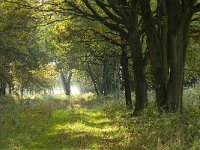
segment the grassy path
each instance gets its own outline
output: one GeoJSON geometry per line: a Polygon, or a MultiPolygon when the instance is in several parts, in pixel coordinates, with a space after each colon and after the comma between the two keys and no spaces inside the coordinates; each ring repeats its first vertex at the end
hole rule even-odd
{"type": "Polygon", "coordinates": [[[200,116],[200,110],[197,108],[184,113],[188,115],[176,115],[164,114],[161,118],[155,111],[148,110],[140,117],[136,117],[132,118],[128,117],[127,112],[122,105],[111,102],[100,102],[96,100],[79,98],[75,100],[71,106],[68,100],[51,99],[47,100],[34,100],[20,104],[8,104],[0,105],[0,150],[27,149],[62,150],[99,150],[108,149],[113,150],[117,149],[122,150],[159,149],[159,150],[176,149],[189,149],[194,150],[200,148],[200,133],[198,129],[200,129],[200,124],[199,120],[200,116]]]}
{"type": "Polygon", "coordinates": [[[74,149],[72,150],[81,149],[123,149],[123,147],[127,145],[127,140],[128,132],[126,135],[126,130],[123,126],[119,126],[116,117],[107,113],[103,108],[92,106],[95,104],[91,101],[86,102],[81,99],[80,101],[76,101],[73,105],[73,108],[70,108],[68,102],[61,101],[61,102],[49,101],[40,101],[34,102],[28,106],[18,105],[6,105],[0,108],[1,110],[1,117],[0,121],[1,125],[0,138],[0,149],[58,149],[74,149]]]}

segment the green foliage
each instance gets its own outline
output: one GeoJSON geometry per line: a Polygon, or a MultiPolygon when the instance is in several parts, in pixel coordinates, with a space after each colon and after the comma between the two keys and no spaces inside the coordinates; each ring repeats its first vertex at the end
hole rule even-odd
{"type": "Polygon", "coordinates": [[[37,15],[38,12],[31,9],[27,7],[35,3],[24,0],[23,1],[19,0],[14,1],[1,1],[0,5],[1,11],[0,15],[1,19],[0,24],[0,34],[1,32],[0,41],[1,46],[0,49],[0,55],[1,55],[0,59],[2,63],[0,65],[0,70],[1,84],[3,83],[5,88],[8,84],[12,91],[18,88],[28,88],[33,90],[38,85],[41,87],[38,89],[44,88],[48,88],[52,87],[50,81],[44,76],[46,75],[41,73],[49,62],[51,61],[47,51],[45,47],[45,41],[42,37],[44,34],[42,28],[36,28],[36,22],[38,23],[39,19],[37,15]],[[36,72],[42,76],[40,76],[35,74],[32,72],[36,72]]]}
{"type": "Polygon", "coordinates": [[[185,78],[186,80],[190,80],[191,77],[199,78],[200,74],[200,60],[199,62],[200,58],[200,43],[198,42],[194,42],[196,41],[191,40],[191,43],[188,48],[187,52],[186,67],[185,78]]]}

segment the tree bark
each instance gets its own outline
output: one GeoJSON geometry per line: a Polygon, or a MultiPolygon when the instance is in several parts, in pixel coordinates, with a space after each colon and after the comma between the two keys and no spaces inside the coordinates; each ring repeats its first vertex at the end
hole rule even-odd
{"type": "Polygon", "coordinates": [[[126,49],[125,51],[123,47],[122,49],[121,58],[122,73],[123,81],[124,81],[125,95],[126,107],[130,109],[132,109],[133,105],[132,107],[131,93],[130,80],[129,70],[128,67],[128,59],[126,49]]]}
{"type": "MultiPolygon", "coordinates": [[[[135,109],[134,111],[137,115],[137,112],[142,111],[147,105],[147,87],[145,73],[145,65],[143,56],[142,47],[139,35],[138,26],[138,16],[137,12],[134,11],[129,19],[129,27],[128,25],[129,33],[129,37],[128,41],[131,49],[131,52],[133,64],[134,77],[135,91],[136,98],[135,105],[135,109]]],[[[138,4],[136,4],[135,7],[136,10],[138,8],[138,4]]]]}
{"type": "Polygon", "coordinates": [[[156,93],[156,98],[157,106],[159,111],[165,110],[169,112],[180,112],[182,109],[182,105],[183,97],[182,99],[183,91],[183,87],[185,64],[185,58],[188,39],[189,24],[192,16],[191,14],[190,5],[187,6],[177,0],[160,0],[158,4],[158,8],[157,19],[159,22],[158,26],[154,21],[150,6],[150,2],[145,0],[141,0],[140,2],[147,38],[148,47],[150,51],[150,57],[152,69],[152,72],[154,76],[154,85],[156,93]]]}

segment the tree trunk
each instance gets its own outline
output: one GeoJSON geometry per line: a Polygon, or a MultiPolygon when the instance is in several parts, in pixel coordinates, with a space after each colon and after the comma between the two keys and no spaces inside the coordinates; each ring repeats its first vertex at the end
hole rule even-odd
{"type": "MultiPolygon", "coordinates": [[[[134,77],[135,91],[136,98],[135,105],[135,113],[136,113],[143,110],[147,105],[147,87],[145,73],[145,65],[142,50],[142,46],[140,40],[138,28],[138,16],[137,12],[133,12],[132,17],[130,17],[129,35],[129,39],[128,39],[131,50],[131,52],[133,64],[134,77]]],[[[136,7],[137,9],[137,4],[136,7]]]]}
{"type": "Polygon", "coordinates": [[[107,76],[107,80],[106,84],[107,88],[107,94],[111,94],[113,92],[112,89],[112,83],[113,77],[112,79],[113,72],[111,75],[111,71],[113,70],[109,70],[107,76]]]}
{"type": "Polygon", "coordinates": [[[20,88],[20,97],[23,98],[24,94],[24,89],[22,85],[20,88]]]}
{"type": "Polygon", "coordinates": [[[141,60],[141,57],[139,53],[137,56],[136,52],[138,50],[134,50],[133,63],[134,61],[134,74],[135,90],[136,99],[135,104],[135,111],[134,109],[135,113],[136,113],[143,110],[147,105],[147,88],[145,74],[145,68],[143,64],[143,60],[141,60]]]}
{"type": "Polygon", "coordinates": [[[9,89],[9,93],[11,96],[13,89],[13,85],[11,84],[7,85],[10,87],[8,87],[9,89]]]}
{"type": "Polygon", "coordinates": [[[116,101],[117,99],[117,102],[120,98],[120,77],[119,66],[117,65],[114,71],[114,97],[116,101]]]}
{"type": "Polygon", "coordinates": [[[1,80],[0,85],[0,96],[5,96],[6,94],[6,85],[3,80],[2,82],[1,80]]]}
{"type": "Polygon", "coordinates": [[[131,94],[130,79],[128,65],[128,59],[126,49],[125,51],[123,47],[122,49],[121,58],[122,74],[123,79],[124,83],[125,93],[126,107],[130,109],[132,109],[132,105],[131,94]]]}
{"type": "Polygon", "coordinates": [[[150,58],[152,67],[152,71],[154,76],[154,85],[156,93],[156,99],[159,112],[163,109],[172,112],[180,112],[182,109],[182,102],[183,88],[185,61],[186,50],[188,41],[188,37],[189,23],[191,19],[191,15],[190,8],[186,7],[185,3],[181,3],[180,1],[176,0],[163,0],[159,1],[157,19],[160,23],[158,27],[154,22],[153,16],[151,10],[149,1],[141,0],[141,4],[142,16],[144,21],[147,37],[148,46],[150,51],[150,58]]]}
{"type": "Polygon", "coordinates": [[[97,95],[97,96],[101,94],[100,93],[98,89],[98,86],[96,82],[95,78],[93,74],[89,63],[87,64],[88,70],[87,71],[90,76],[93,83],[94,89],[97,95]]]}
{"type": "Polygon", "coordinates": [[[70,95],[71,93],[70,86],[71,88],[71,82],[72,72],[69,71],[66,76],[62,71],[61,74],[61,78],[64,90],[66,95],[70,95]]]}
{"type": "Polygon", "coordinates": [[[106,85],[110,84],[108,82],[108,77],[107,79],[108,73],[108,69],[107,62],[105,59],[103,62],[103,86],[102,84],[103,92],[104,96],[108,95],[108,86],[106,85]]]}
{"type": "Polygon", "coordinates": [[[169,43],[170,43],[169,47],[169,51],[170,61],[169,59],[170,65],[170,77],[168,85],[168,111],[176,112],[177,111],[181,111],[182,109],[182,99],[183,91],[184,73],[184,61],[183,38],[183,32],[181,28],[180,31],[176,34],[171,34],[169,38],[169,43]]]}

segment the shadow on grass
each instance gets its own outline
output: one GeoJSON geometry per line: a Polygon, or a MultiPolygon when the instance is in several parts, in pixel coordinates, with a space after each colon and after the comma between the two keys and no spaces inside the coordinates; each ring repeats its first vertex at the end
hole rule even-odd
{"type": "Polygon", "coordinates": [[[114,120],[108,118],[108,116],[99,110],[93,110],[80,109],[72,111],[61,111],[63,110],[55,111],[51,120],[51,128],[44,138],[43,143],[40,143],[40,147],[44,149],[50,149],[48,148],[57,149],[122,149],[120,142],[123,138],[124,135],[119,133],[119,127],[114,125],[114,120]]]}
{"type": "MultiPolygon", "coordinates": [[[[64,110],[57,107],[55,108],[47,103],[42,103],[38,105],[33,107],[28,107],[25,109],[12,114],[6,113],[0,113],[0,128],[1,126],[0,135],[0,149],[62,149],[93,149],[123,149],[124,144],[123,139],[124,141],[125,134],[119,132],[120,127],[116,125],[115,119],[108,116],[103,110],[99,109],[85,109],[79,108],[72,110],[68,109],[64,110]]],[[[11,112],[8,109],[7,112],[11,112]]]]}

